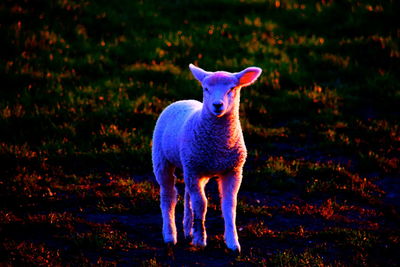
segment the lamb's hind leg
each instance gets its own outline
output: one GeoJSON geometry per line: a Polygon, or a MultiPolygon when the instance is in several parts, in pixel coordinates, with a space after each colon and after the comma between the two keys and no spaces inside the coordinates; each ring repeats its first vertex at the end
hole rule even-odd
{"type": "Polygon", "coordinates": [[[187,240],[191,240],[193,233],[192,229],[193,225],[193,213],[190,196],[189,189],[188,187],[185,187],[184,204],[184,212],[183,225],[184,235],[187,240]]]}
{"type": "Polygon", "coordinates": [[[237,196],[241,182],[242,176],[241,171],[233,171],[219,178],[219,189],[221,197],[221,203],[222,213],[224,218],[225,224],[225,241],[228,248],[234,251],[240,252],[240,244],[239,244],[236,226],[236,216],[237,196]]]}
{"type": "Polygon", "coordinates": [[[175,219],[175,208],[177,201],[177,191],[175,187],[175,177],[174,172],[175,168],[166,161],[163,163],[159,164],[155,171],[157,180],[160,186],[160,205],[162,213],[163,221],[163,237],[165,243],[171,243],[176,244],[177,240],[177,233],[175,219]]]}

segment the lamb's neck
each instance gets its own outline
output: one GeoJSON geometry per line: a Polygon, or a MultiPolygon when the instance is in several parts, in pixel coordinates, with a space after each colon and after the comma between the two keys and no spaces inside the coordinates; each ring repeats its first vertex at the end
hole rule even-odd
{"type": "Polygon", "coordinates": [[[204,141],[209,142],[210,145],[214,145],[218,147],[223,146],[227,146],[231,147],[237,144],[240,138],[241,128],[239,118],[239,110],[237,109],[232,110],[226,114],[221,117],[217,117],[209,112],[203,107],[201,114],[201,119],[197,122],[199,122],[198,129],[203,133],[207,133],[204,141]]]}

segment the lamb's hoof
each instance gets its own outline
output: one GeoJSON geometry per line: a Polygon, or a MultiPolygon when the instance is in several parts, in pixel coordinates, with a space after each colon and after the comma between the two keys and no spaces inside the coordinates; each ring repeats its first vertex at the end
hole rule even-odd
{"type": "Polygon", "coordinates": [[[234,242],[236,243],[229,245],[227,244],[228,253],[231,255],[236,255],[236,256],[240,255],[241,248],[239,243],[238,242],[234,242]]]}
{"type": "Polygon", "coordinates": [[[170,244],[175,245],[177,242],[177,236],[172,234],[167,234],[169,235],[164,235],[163,238],[165,244],[167,244],[172,243],[170,244]]]}
{"type": "Polygon", "coordinates": [[[207,244],[206,245],[206,240],[204,239],[198,239],[194,238],[192,241],[192,245],[198,248],[203,249],[205,248],[207,244]]]}

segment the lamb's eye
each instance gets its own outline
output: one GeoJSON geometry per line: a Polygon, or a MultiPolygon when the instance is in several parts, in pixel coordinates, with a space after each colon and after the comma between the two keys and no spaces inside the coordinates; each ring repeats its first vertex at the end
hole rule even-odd
{"type": "Polygon", "coordinates": [[[204,91],[208,92],[210,90],[206,87],[204,87],[204,91]]]}

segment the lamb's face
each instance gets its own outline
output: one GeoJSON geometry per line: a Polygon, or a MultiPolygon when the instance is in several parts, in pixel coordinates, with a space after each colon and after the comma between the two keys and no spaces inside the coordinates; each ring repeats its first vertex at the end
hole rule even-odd
{"type": "Polygon", "coordinates": [[[214,72],[209,72],[190,64],[189,66],[192,73],[197,80],[201,82],[203,89],[203,104],[209,112],[217,117],[221,117],[230,112],[234,107],[239,105],[239,94],[240,88],[252,84],[259,76],[262,72],[260,68],[254,67],[250,67],[238,73],[231,73],[222,71],[214,72]]]}
{"type": "Polygon", "coordinates": [[[238,79],[230,73],[224,72],[217,72],[204,78],[202,82],[203,90],[203,104],[209,112],[217,117],[221,117],[232,110],[232,108],[238,100],[240,87],[236,85],[238,85],[238,79]]]}

